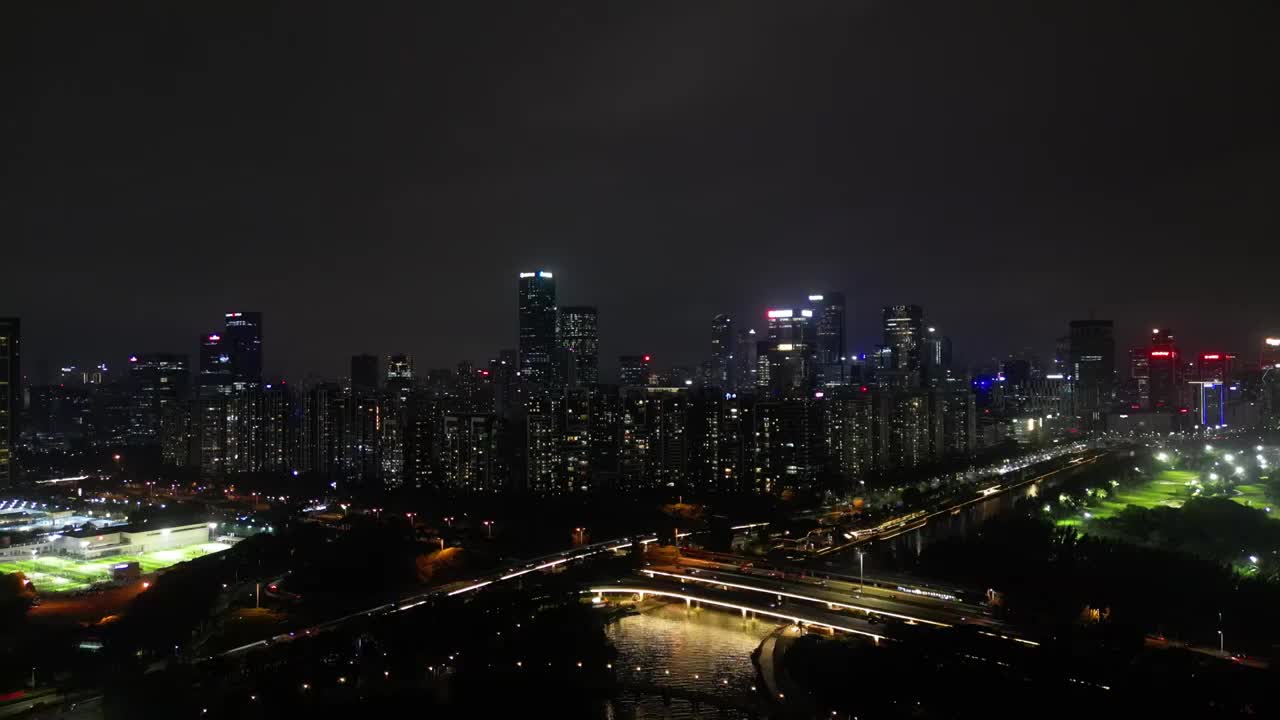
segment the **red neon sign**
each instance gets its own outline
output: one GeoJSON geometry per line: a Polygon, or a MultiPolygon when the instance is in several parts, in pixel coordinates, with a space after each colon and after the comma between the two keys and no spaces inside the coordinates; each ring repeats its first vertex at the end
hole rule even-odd
{"type": "Polygon", "coordinates": [[[1217,360],[1222,357],[1218,354],[1205,354],[1202,359],[1209,360],[1217,360]]]}
{"type": "Polygon", "coordinates": [[[1171,355],[1171,351],[1153,351],[1149,354],[1153,357],[1167,357],[1171,355]]]}

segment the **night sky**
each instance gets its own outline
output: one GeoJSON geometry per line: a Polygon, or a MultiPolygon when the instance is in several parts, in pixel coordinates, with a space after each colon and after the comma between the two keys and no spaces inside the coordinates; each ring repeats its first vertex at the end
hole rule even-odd
{"type": "Polygon", "coordinates": [[[0,8],[0,314],[23,317],[27,371],[151,350],[196,353],[196,335],[218,328],[226,310],[262,310],[268,371],[340,375],[353,353],[412,351],[421,367],[485,360],[516,341],[516,272],[537,267],[555,271],[562,304],[598,304],[605,366],[619,353],[651,352],[659,365],[698,362],[709,353],[709,318],[726,310],[760,322],[765,307],[831,288],[849,294],[851,349],[871,349],[883,303],[918,302],[966,360],[979,362],[1028,345],[1046,355],[1072,317],[1114,317],[1122,349],[1157,325],[1174,327],[1188,349],[1234,349],[1254,357],[1261,334],[1279,332],[1280,75],[1275,42],[1280,12],[1272,2],[907,2],[903,0],[754,2],[416,2],[376,11],[373,3],[147,2],[11,1],[0,8]]]}

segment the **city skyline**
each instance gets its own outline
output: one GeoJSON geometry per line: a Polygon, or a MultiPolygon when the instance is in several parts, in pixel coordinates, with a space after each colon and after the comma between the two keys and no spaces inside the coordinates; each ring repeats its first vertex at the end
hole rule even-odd
{"type": "MultiPolygon", "coordinates": [[[[518,286],[514,285],[507,292],[513,316],[511,334],[503,340],[495,331],[495,343],[475,356],[450,355],[444,350],[416,352],[413,347],[453,347],[448,338],[421,337],[405,346],[347,348],[332,345],[318,349],[318,356],[301,360],[301,369],[282,370],[274,359],[275,352],[290,357],[286,340],[276,339],[273,333],[293,334],[273,317],[263,343],[271,349],[250,374],[276,379],[315,380],[351,377],[351,359],[366,354],[378,357],[382,374],[391,356],[409,355],[422,372],[429,368],[450,368],[462,361],[481,365],[520,345],[518,286]]],[[[696,347],[681,348],[666,356],[648,350],[644,343],[625,340],[626,334],[603,319],[597,321],[599,382],[616,381],[619,357],[640,353],[651,357],[655,369],[698,365],[713,358],[711,325],[721,316],[729,317],[737,331],[755,330],[767,335],[771,309],[807,306],[820,314],[824,306],[821,292],[843,294],[842,289],[815,291],[812,287],[770,304],[760,304],[757,314],[747,315],[721,312],[688,321],[699,328],[703,335],[696,347]]],[[[81,350],[72,357],[52,357],[33,348],[31,321],[24,320],[23,376],[32,384],[40,380],[36,373],[46,372],[51,382],[63,366],[74,365],[81,370],[103,364],[112,370],[123,371],[132,357],[146,353],[189,355],[191,372],[200,373],[200,344],[219,335],[204,333],[184,345],[166,346],[144,343],[107,356],[81,350]]],[[[1046,372],[1053,366],[1055,342],[1066,336],[1068,324],[1086,321],[1074,316],[1059,325],[1043,325],[1038,342],[1025,344],[1008,343],[988,354],[974,353],[968,339],[939,317],[949,317],[945,307],[936,310],[925,305],[926,325],[938,327],[959,351],[955,353],[955,366],[975,370],[997,366],[1010,357],[1028,355],[1040,358],[1046,372]]],[[[846,327],[847,353],[871,355],[884,339],[884,312],[895,305],[886,304],[860,309],[846,306],[842,314],[846,327]]],[[[1163,323],[1177,331],[1177,344],[1191,353],[1210,352],[1235,353],[1250,361],[1266,338],[1280,336],[1280,330],[1270,332],[1265,325],[1235,346],[1227,342],[1189,340],[1177,322],[1163,323]]],[[[1137,323],[1130,329],[1108,319],[1116,328],[1114,339],[1118,359],[1113,363],[1117,373],[1128,369],[1118,358],[1146,345],[1156,322],[1137,323]]],[[[588,310],[608,318],[607,312],[592,302],[565,303],[555,296],[557,286],[552,286],[551,304],[558,309],[588,310]]],[[[212,315],[232,321],[241,311],[218,311],[212,315]]],[[[520,271],[513,274],[518,283],[529,282],[530,271],[520,271]]],[[[543,281],[565,279],[556,271],[538,270],[548,276],[543,281]]],[[[269,310],[254,310],[255,323],[272,314],[269,310]]],[[[209,325],[201,317],[189,323],[195,329],[209,325]]],[[[743,306],[743,301],[724,304],[743,306]]],[[[1107,317],[1091,312],[1101,320],[1107,317]]]]}

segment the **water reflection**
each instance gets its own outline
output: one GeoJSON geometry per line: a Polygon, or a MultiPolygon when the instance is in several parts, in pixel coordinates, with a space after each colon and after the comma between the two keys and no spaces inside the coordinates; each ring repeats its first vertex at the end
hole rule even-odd
{"type": "MultiPolygon", "coordinates": [[[[1047,484],[1038,482],[1018,489],[968,506],[953,514],[936,517],[927,525],[889,540],[879,541],[865,548],[866,573],[911,570],[924,550],[931,542],[956,537],[963,537],[976,530],[989,519],[1013,509],[1025,500],[1037,498],[1047,484]]],[[[857,553],[845,553],[836,563],[857,572],[857,553]]]]}
{"type": "MultiPolygon", "coordinates": [[[[698,691],[719,697],[734,697],[750,693],[756,677],[750,654],[778,624],[757,620],[743,620],[739,615],[715,610],[687,610],[683,604],[659,604],[650,600],[643,614],[623,618],[609,626],[605,632],[617,650],[617,676],[620,682],[698,691]]],[[[673,698],[668,706],[661,697],[624,691],[604,715],[610,718],[739,718],[747,715],[733,710],[724,711],[702,704],[696,711],[687,700],[673,698]]]]}

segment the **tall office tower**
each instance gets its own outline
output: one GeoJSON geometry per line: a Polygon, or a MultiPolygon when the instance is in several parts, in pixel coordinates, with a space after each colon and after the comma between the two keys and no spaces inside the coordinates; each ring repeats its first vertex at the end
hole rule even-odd
{"type": "Polygon", "coordinates": [[[768,325],[768,341],[757,344],[757,384],[775,397],[799,392],[804,393],[815,385],[818,379],[817,356],[817,327],[813,310],[771,309],[766,314],[768,325]]]}
{"type": "Polygon", "coordinates": [[[1280,368],[1280,336],[1264,338],[1261,348],[1260,359],[1260,368],[1263,370],[1280,368]]]}
{"type": "Polygon", "coordinates": [[[1069,326],[1070,360],[1070,374],[1074,379],[1076,407],[1075,414],[1091,423],[1100,422],[1103,414],[1111,402],[1114,392],[1115,366],[1115,347],[1113,321],[1096,319],[1071,321],[1069,326]]]}
{"type": "Polygon", "coordinates": [[[745,391],[755,388],[757,384],[757,343],[759,339],[754,329],[739,329],[735,335],[735,345],[733,353],[734,377],[734,391],[745,391]]]}
{"type": "MultiPolygon", "coordinates": [[[[816,333],[817,337],[817,361],[821,367],[841,366],[847,355],[845,332],[846,325],[844,293],[828,291],[821,294],[810,294],[807,300],[814,306],[817,323],[816,333]]],[[[839,378],[828,378],[829,382],[839,378]]]]}
{"type": "Polygon", "coordinates": [[[414,381],[413,359],[406,354],[391,355],[388,361],[386,377],[386,383],[388,390],[398,398],[401,403],[407,403],[409,395],[413,387],[414,381]]]}
{"type": "Polygon", "coordinates": [[[875,469],[875,394],[866,386],[847,386],[830,389],[823,401],[825,449],[828,469],[847,483],[863,479],[875,469]]]}
{"type": "Polygon", "coordinates": [[[799,397],[760,402],[755,405],[755,447],[756,457],[754,483],[754,491],[761,494],[777,494],[787,490],[799,490],[811,487],[826,464],[825,451],[825,435],[822,426],[824,408],[822,402],[810,398],[799,397]]]}
{"type": "Polygon", "coordinates": [[[952,347],[950,337],[940,334],[935,327],[928,327],[924,336],[922,359],[924,375],[930,387],[938,387],[945,384],[949,370],[952,364],[952,347]]]}
{"type": "Polygon", "coordinates": [[[216,332],[201,336],[197,373],[197,387],[216,387],[229,386],[232,381],[231,359],[222,335],[216,332]]]}
{"type": "Polygon", "coordinates": [[[565,361],[568,366],[564,375],[567,380],[572,379],[575,385],[588,387],[599,383],[599,345],[597,308],[593,306],[566,306],[559,309],[558,326],[559,344],[565,353],[565,361]]]}
{"type": "Polygon", "coordinates": [[[713,317],[711,327],[711,360],[709,376],[705,381],[707,385],[729,391],[735,391],[737,387],[736,367],[734,361],[734,354],[736,343],[732,318],[725,314],[719,314],[713,317]]]}
{"type": "Polygon", "coordinates": [[[380,386],[380,366],[379,359],[376,355],[362,354],[352,356],[350,361],[351,383],[352,392],[356,395],[369,395],[377,392],[380,386]]]}
{"type": "Polygon", "coordinates": [[[556,320],[557,314],[555,281],[552,272],[540,271],[520,273],[518,286],[519,356],[520,373],[527,381],[549,389],[554,380],[553,358],[556,347],[556,320]]]}
{"type": "Polygon", "coordinates": [[[441,470],[441,489],[449,492],[470,494],[495,493],[502,490],[502,478],[498,470],[497,428],[495,416],[489,413],[445,413],[441,419],[441,436],[435,462],[441,470]]]}
{"type": "Polygon", "coordinates": [[[1126,399],[1129,403],[1131,409],[1150,409],[1151,405],[1150,386],[1150,357],[1148,348],[1131,348],[1129,355],[1129,362],[1128,375],[1125,389],[1126,399]]]}
{"type": "Polygon", "coordinates": [[[262,321],[262,312],[230,312],[225,314],[225,326],[223,334],[224,346],[229,357],[233,383],[240,384],[260,384],[263,376],[262,321]]]}
{"type": "Polygon", "coordinates": [[[651,355],[626,355],[619,358],[620,372],[620,385],[625,386],[644,386],[649,384],[651,374],[650,369],[651,355]]]}
{"type": "Polygon", "coordinates": [[[209,480],[223,477],[227,471],[226,462],[228,454],[228,429],[227,425],[228,397],[232,393],[234,377],[229,341],[219,332],[201,336],[196,394],[192,419],[196,438],[195,460],[202,478],[209,480]]]}
{"type": "Polygon", "coordinates": [[[1234,372],[1236,355],[1231,353],[1215,352],[1201,354],[1197,361],[1196,380],[1191,382],[1193,393],[1192,401],[1196,408],[1200,425],[1212,426],[1228,425],[1229,384],[1234,372]]]}
{"type": "Polygon", "coordinates": [[[1061,336],[1055,339],[1052,375],[1060,375],[1064,378],[1072,374],[1070,348],[1070,335],[1065,336],[1061,336]]]}
{"type": "Polygon", "coordinates": [[[785,342],[796,344],[804,344],[816,353],[817,327],[814,310],[808,308],[797,310],[789,308],[777,308],[766,311],[768,341],[785,342]]]}
{"type": "Polygon", "coordinates": [[[168,406],[187,401],[190,379],[187,355],[159,353],[140,354],[128,357],[128,372],[133,394],[130,416],[130,443],[142,445],[159,443],[162,419],[168,406]]]}
{"type": "Polygon", "coordinates": [[[1183,374],[1182,360],[1171,330],[1152,329],[1149,353],[1151,409],[1155,411],[1175,412],[1184,405],[1183,398],[1183,374]]]}
{"type": "Polygon", "coordinates": [[[883,342],[892,352],[892,364],[889,369],[897,373],[900,385],[910,386],[918,385],[923,366],[922,356],[924,332],[922,307],[916,305],[893,305],[883,307],[883,342]]]}
{"type": "Polygon", "coordinates": [[[10,486],[17,477],[12,462],[12,455],[18,436],[18,419],[22,410],[21,368],[20,357],[20,322],[18,318],[0,318],[0,487],[10,486]]]}

